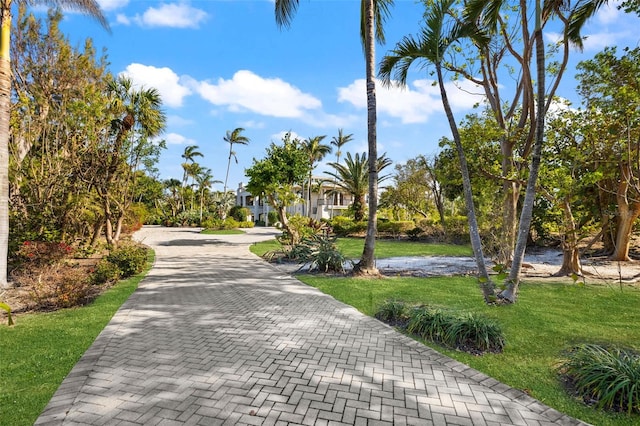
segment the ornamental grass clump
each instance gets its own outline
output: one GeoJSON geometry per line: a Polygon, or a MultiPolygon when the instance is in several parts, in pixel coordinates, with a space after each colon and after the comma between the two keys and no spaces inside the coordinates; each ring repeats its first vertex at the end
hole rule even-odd
{"type": "Polygon", "coordinates": [[[380,306],[375,314],[375,318],[386,323],[394,326],[398,326],[402,328],[406,327],[409,317],[408,312],[409,308],[404,301],[393,299],[389,299],[380,306]]]}
{"type": "Polygon", "coordinates": [[[392,299],[387,301],[378,308],[375,317],[389,324],[403,328],[409,333],[426,340],[432,341],[451,348],[478,355],[487,352],[501,352],[505,344],[505,337],[498,322],[481,314],[466,312],[462,313],[447,309],[422,305],[415,307],[408,307],[404,302],[392,299]]]}
{"type": "Polygon", "coordinates": [[[640,355],[635,351],[628,349],[591,344],[583,344],[568,351],[566,359],[562,361],[559,367],[559,371],[576,394],[588,404],[602,409],[632,413],[640,413],[640,355]]]}

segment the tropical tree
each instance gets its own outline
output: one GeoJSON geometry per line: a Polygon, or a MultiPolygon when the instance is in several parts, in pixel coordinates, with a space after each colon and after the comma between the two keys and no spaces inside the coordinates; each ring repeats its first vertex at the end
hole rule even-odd
{"type": "Polygon", "coordinates": [[[265,196],[267,201],[276,210],[280,222],[289,239],[291,245],[297,244],[301,237],[297,229],[291,226],[285,210],[299,200],[294,191],[294,185],[301,183],[306,177],[308,169],[308,158],[306,152],[301,146],[300,140],[291,138],[290,132],[283,137],[283,145],[272,143],[266,150],[266,157],[259,161],[254,158],[252,166],[244,171],[249,178],[247,190],[255,196],[265,196]]]}
{"type": "Polygon", "coordinates": [[[323,144],[322,142],[326,137],[326,135],[321,135],[308,138],[302,142],[302,146],[308,157],[309,165],[309,171],[307,183],[307,215],[311,218],[311,205],[312,183],[312,175],[316,165],[316,163],[320,162],[327,154],[331,153],[332,149],[330,145],[323,144]]]}
{"type": "Polygon", "coordinates": [[[195,180],[198,186],[199,195],[200,203],[200,208],[199,213],[200,223],[202,223],[203,215],[203,211],[205,203],[205,196],[207,192],[211,190],[212,186],[217,183],[222,183],[221,181],[213,179],[213,175],[211,169],[207,168],[203,168],[195,177],[195,180]]]}
{"type": "MultiPolygon", "coordinates": [[[[581,29],[584,24],[606,1],[592,0],[570,4],[563,0],[547,1],[536,0],[533,13],[529,12],[527,2],[517,1],[517,9],[509,0],[471,0],[465,7],[465,17],[467,24],[478,25],[489,37],[475,44],[488,68],[498,71],[490,62],[509,53],[519,64],[522,78],[518,79],[515,102],[507,109],[508,115],[514,112],[520,114],[518,123],[513,127],[511,120],[504,121],[505,136],[502,146],[505,177],[512,175],[516,162],[514,158],[516,143],[521,142],[519,152],[529,165],[526,187],[519,220],[516,227],[515,213],[519,196],[519,179],[506,179],[511,209],[508,233],[515,229],[515,246],[505,289],[498,295],[502,300],[512,303],[516,301],[522,265],[530,231],[544,139],[545,116],[551,106],[555,94],[568,63],[570,44],[582,47],[581,29]],[[548,88],[547,83],[546,51],[543,33],[546,25],[555,20],[561,25],[562,40],[560,44],[562,50],[561,59],[553,64],[554,73],[548,88]],[[513,33],[502,14],[506,10],[517,11],[517,27],[521,32],[522,49],[520,53],[515,53],[513,33]],[[498,51],[493,50],[497,44],[503,47],[498,51]],[[533,33],[529,30],[533,15],[533,33]],[[531,65],[532,61],[535,65],[535,79],[531,65]]],[[[489,103],[498,120],[505,120],[504,107],[499,101],[497,81],[485,79],[479,82],[485,89],[489,103]]],[[[468,78],[475,80],[469,72],[456,68],[468,78]]]]}
{"type": "MultiPolygon", "coordinates": [[[[365,60],[367,105],[368,152],[369,158],[368,170],[369,176],[369,217],[365,242],[362,255],[359,262],[354,267],[355,272],[363,274],[374,275],[378,274],[375,264],[375,240],[377,232],[377,204],[378,190],[377,161],[378,157],[377,150],[377,115],[375,85],[375,41],[379,41],[383,45],[385,41],[383,24],[389,15],[390,8],[393,4],[393,0],[361,0],[360,34],[364,50],[365,60]]],[[[281,26],[289,25],[299,5],[299,0],[276,0],[275,5],[276,22],[281,26]]]]}
{"type": "MultiPolygon", "coordinates": [[[[355,221],[360,221],[364,220],[365,216],[366,197],[369,185],[368,178],[368,161],[366,153],[358,154],[357,152],[353,158],[351,153],[347,153],[344,164],[338,163],[328,163],[330,167],[334,168],[335,172],[324,172],[334,179],[338,188],[342,191],[350,194],[353,199],[352,209],[354,214],[355,221]]],[[[391,164],[391,160],[383,155],[376,160],[376,170],[378,177],[378,183],[383,181],[389,177],[388,175],[383,176],[379,176],[380,172],[391,164]]]]}
{"type": "Polygon", "coordinates": [[[225,142],[229,143],[229,149],[228,164],[224,183],[224,187],[223,191],[226,195],[227,190],[227,186],[230,167],[232,156],[235,160],[237,165],[238,161],[236,154],[233,150],[233,145],[246,145],[250,143],[250,139],[242,134],[245,129],[243,128],[237,128],[232,131],[227,131],[225,137],[223,138],[225,142]]]}
{"type": "Polygon", "coordinates": [[[583,147],[590,154],[589,161],[591,167],[603,178],[597,183],[601,193],[600,198],[607,201],[602,210],[616,212],[603,220],[605,241],[612,240],[606,245],[612,260],[629,261],[629,251],[634,225],[640,215],[640,145],[640,82],[637,77],[640,73],[640,48],[626,49],[620,57],[615,46],[598,53],[592,60],[581,62],[578,67],[579,92],[583,98],[583,103],[585,107],[583,123],[589,124],[590,131],[584,133],[585,143],[583,147]]]}
{"type": "Polygon", "coordinates": [[[392,74],[401,85],[406,85],[408,70],[415,61],[425,61],[435,67],[439,87],[442,101],[455,144],[462,175],[464,195],[472,247],[479,274],[479,282],[486,304],[495,302],[494,285],[489,276],[485,261],[475,209],[469,171],[466,156],[455,119],[449,102],[444,80],[443,65],[447,51],[453,44],[466,37],[475,37],[479,36],[474,27],[462,25],[456,19],[447,19],[456,0],[443,0],[435,3],[426,15],[425,25],[418,39],[410,36],[404,37],[389,54],[384,57],[380,66],[380,74],[384,83],[388,85],[392,84],[392,74]]]}
{"type": "Polygon", "coordinates": [[[198,150],[200,146],[196,145],[189,145],[186,146],[182,155],[181,156],[185,161],[180,165],[183,169],[182,185],[181,192],[181,203],[183,211],[186,211],[186,195],[188,183],[189,178],[195,175],[193,172],[193,164],[196,164],[195,157],[203,157],[203,154],[198,150]]]}
{"type": "MultiPolygon", "coordinates": [[[[9,236],[9,155],[11,100],[11,72],[10,57],[12,14],[12,0],[0,0],[0,130],[0,287],[7,287],[7,264],[9,236]]],[[[58,0],[54,2],[47,0],[34,0],[28,3],[52,4],[69,9],[74,9],[87,14],[97,19],[105,29],[110,28],[96,0],[58,0]]],[[[27,0],[15,0],[19,3],[27,3],[27,0]]]]}
{"type": "Polygon", "coordinates": [[[109,128],[104,131],[101,142],[90,155],[86,155],[85,180],[91,184],[100,198],[103,210],[106,240],[110,244],[117,244],[131,192],[134,182],[130,180],[134,172],[134,164],[129,163],[135,150],[140,149],[140,145],[146,145],[163,132],[166,124],[166,117],[162,109],[162,102],[159,92],[154,88],[135,88],[132,81],[124,76],[109,81],[107,91],[110,102],[109,111],[110,118],[109,128]]]}

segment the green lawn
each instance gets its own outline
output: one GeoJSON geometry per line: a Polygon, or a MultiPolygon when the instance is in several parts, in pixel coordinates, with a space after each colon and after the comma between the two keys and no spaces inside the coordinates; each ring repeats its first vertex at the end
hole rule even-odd
{"type": "MultiPolygon", "coordinates": [[[[383,239],[376,242],[376,258],[383,258],[409,256],[472,256],[472,251],[469,245],[457,245],[416,242],[383,239]]],[[[338,238],[337,244],[342,253],[348,258],[353,259],[357,259],[362,255],[364,240],[360,238],[338,238]]],[[[267,241],[256,243],[251,246],[251,251],[257,255],[261,256],[267,252],[281,248],[281,245],[275,240],[267,241]]]]}
{"type": "Polygon", "coordinates": [[[245,232],[241,230],[237,229],[216,230],[212,229],[205,229],[201,231],[201,234],[210,235],[233,235],[244,234],[245,232]]]}
{"type": "Polygon", "coordinates": [[[516,388],[526,390],[534,397],[563,412],[595,425],[640,425],[640,416],[604,414],[587,407],[565,394],[553,369],[562,352],[574,343],[590,342],[619,344],[640,349],[640,288],[611,286],[584,286],[530,282],[522,284],[519,302],[510,306],[492,307],[484,305],[475,279],[462,277],[448,278],[388,278],[376,280],[357,278],[339,278],[316,275],[299,275],[300,280],[323,291],[369,315],[373,315],[380,304],[387,299],[394,298],[417,304],[429,304],[480,312],[497,319],[505,332],[507,343],[504,353],[478,357],[432,345],[438,350],[499,380],[516,388]]]}
{"type": "Polygon", "coordinates": [[[65,377],[103,329],[118,309],[137,287],[139,283],[150,267],[151,263],[144,273],[120,282],[108,290],[87,306],[46,313],[39,313],[20,315],[15,318],[16,326],[8,327],[5,322],[0,325],[0,424],[16,426],[33,424],[65,377]]]}

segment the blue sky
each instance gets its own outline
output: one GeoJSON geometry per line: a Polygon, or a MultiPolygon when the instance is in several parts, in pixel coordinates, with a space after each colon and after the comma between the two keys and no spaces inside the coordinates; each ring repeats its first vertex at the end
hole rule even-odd
{"type": "MultiPolygon", "coordinates": [[[[198,145],[204,156],[197,161],[212,170],[215,179],[224,180],[229,146],[223,140],[226,131],[242,126],[251,141],[248,146],[234,146],[239,164],[232,163],[228,187],[233,188],[246,180],[244,169],[250,166],[253,158],[261,159],[271,141],[279,142],[283,133],[289,131],[302,138],[327,134],[326,143],[342,129],[354,135],[354,140],[343,148],[343,152],[366,152],[366,99],[364,87],[364,61],[359,36],[359,0],[303,0],[290,28],[280,29],[275,24],[273,0],[99,0],[111,26],[110,34],[92,20],[78,14],[68,14],[62,27],[74,45],[81,46],[84,39],[90,36],[98,48],[106,48],[111,72],[128,74],[136,83],[157,88],[162,95],[168,123],[164,138],[168,145],[159,162],[160,178],[182,178],[181,155],[187,145],[198,145]]],[[[409,86],[407,90],[377,88],[378,104],[378,153],[385,152],[397,164],[420,155],[437,154],[439,138],[450,135],[442,109],[438,90],[427,71],[416,66],[409,77],[409,86]]],[[[637,16],[624,14],[609,6],[590,22],[583,34],[588,36],[583,53],[572,52],[572,63],[557,94],[575,101],[575,62],[592,57],[606,45],[637,46],[640,41],[637,16]]],[[[419,32],[423,6],[413,0],[397,0],[386,28],[387,45],[377,47],[378,60],[404,36],[419,32]]],[[[461,92],[451,83],[450,95],[458,122],[480,101],[473,89],[461,92]]],[[[321,163],[315,174],[321,174],[327,167],[321,163]]],[[[325,161],[335,161],[331,154],[325,161]]]]}

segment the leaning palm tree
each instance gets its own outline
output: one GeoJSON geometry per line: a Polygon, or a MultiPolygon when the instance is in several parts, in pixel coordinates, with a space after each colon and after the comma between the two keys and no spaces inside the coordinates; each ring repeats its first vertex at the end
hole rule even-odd
{"type": "Polygon", "coordinates": [[[223,138],[225,142],[229,143],[230,147],[229,148],[228,164],[225,178],[224,185],[223,193],[226,194],[227,190],[227,186],[230,167],[232,156],[235,160],[237,165],[238,161],[236,154],[233,150],[233,144],[246,145],[250,143],[250,139],[241,134],[246,130],[243,128],[237,128],[232,131],[227,131],[225,137],[223,138]]]}
{"type": "MultiPolygon", "coordinates": [[[[350,194],[353,200],[352,208],[355,221],[362,221],[365,217],[366,196],[368,191],[369,181],[368,162],[367,153],[357,154],[353,158],[351,153],[347,153],[344,164],[336,163],[328,163],[330,167],[334,168],[335,172],[324,172],[334,179],[338,188],[343,192],[350,194]]],[[[386,168],[391,164],[391,160],[384,154],[375,161],[378,183],[388,178],[388,175],[380,176],[379,172],[386,168]]]]}
{"type": "Polygon", "coordinates": [[[490,278],[486,267],[475,210],[469,172],[465,153],[462,145],[460,136],[447,94],[443,74],[443,63],[445,54],[448,48],[462,38],[479,36],[473,26],[461,25],[455,19],[446,19],[457,0],[442,0],[436,2],[428,12],[426,16],[425,26],[418,38],[407,36],[388,54],[382,60],[379,73],[384,85],[392,85],[392,74],[401,85],[406,86],[408,70],[415,61],[421,61],[432,64],[435,68],[443,104],[456,147],[462,175],[464,195],[470,232],[470,237],[475,259],[479,274],[479,279],[485,302],[490,303],[495,302],[494,286],[490,278]]]}
{"type": "Polygon", "coordinates": [[[331,153],[332,149],[330,145],[323,144],[322,141],[327,136],[325,135],[311,137],[303,141],[302,148],[307,154],[309,162],[309,171],[307,189],[307,215],[311,218],[311,204],[312,182],[312,176],[316,163],[320,162],[327,154],[331,153]]]}
{"type": "MultiPolygon", "coordinates": [[[[0,0],[0,23],[1,27],[0,36],[0,288],[7,286],[7,269],[9,234],[9,155],[11,92],[11,76],[10,55],[12,15],[12,0],[0,0]]],[[[77,10],[96,18],[101,25],[108,30],[109,26],[96,0],[30,0],[15,0],[21,4],[42,4],[77,10]]]]}
{"type": "MultiPolygon", "coordinates": [[[[383,44],[385,40],[383,28],[383,24],[390,13],[390,8],[393,4],[393,0],[361,0],[361,17],[360,21],[361,37],[365,55],[367,106],[369,169],[369,219],[363,252],[360,260],[354,269],[357,273],[372,275],[378,275],[374,262],[377,214],[378,181],[377,172],[377,118],[375,84],[375,41],[383,44]]],[[[275,0],[275,7],[276,22],[281,26],[289,25],[299,5],[299,0],[275,0]]]]}

